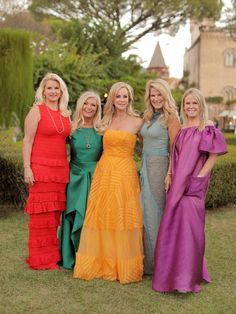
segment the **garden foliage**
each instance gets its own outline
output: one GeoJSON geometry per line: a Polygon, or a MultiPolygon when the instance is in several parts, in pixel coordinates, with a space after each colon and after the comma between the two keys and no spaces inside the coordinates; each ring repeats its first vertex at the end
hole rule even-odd
{"type": "Polygon", "coordinates": [[[0,87],[0,126],[9,126],[12,121],[12,113],[14,113],[22,127],[24,115],[28,109],[27,107],[32,104],[33,90],[33,83],[32,56],[30,46],[30,37],[28,33],[21,31],[15,31],[7,29],[1,29],[0,32],[0,87]]]}
{"type": "MultiPolygon", "coordinates": [[[[12,130],[9,131],[0,131],[2,142],[0,146],[0,169],[1,173],[0,182],[0,192],[1,190],[0,198],[2,203],[13,203],[19,208],[23,208],[27,193],[27,188],[23,180],[21,149],[21,142],[13,143],[12,140],[12,130]]],[[[210,209],[229,204],[236,204],[236,145],[228,145],[229,153],[218,158],[217,162],[212,171],[211,180],[207,196],[206,206],[210,209]]],[[[140,166],[140,158],[137,153],[135,156],[135,160],[138,166],[140,166]]]]}
{"type": "Polygon", "coordinates": [[[23,175],[23,168],[21,152],[21,142],[14,143],[13,140],[14,134],[13,129],[7,130],[9,131],[0,130],[0,140],[1,138],[0,147],[0,174],[1,172],[0,181],[0,204],[13,204],[19,208],[23,208],[27,194],[27,187],[24,182],[23,175]]]}

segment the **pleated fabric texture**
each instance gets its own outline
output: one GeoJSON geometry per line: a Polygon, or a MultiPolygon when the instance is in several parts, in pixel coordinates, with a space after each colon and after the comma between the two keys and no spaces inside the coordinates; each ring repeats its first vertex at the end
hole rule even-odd
{"type": "Polygon", "coordinates": [[[140,202],[140,191],[136,167],[132,157],[136,140],[136,135],[130,132],[113,130],[107,130],[103,137],[104,152],[95,170],[92,183],[84,225],[82,230],[80,243],[78,251],[76,255],[76,262],[74,270],[74,277],[89,280],[96,278],[102,278],[106,280],[118,280],[122,283],[128,283],[142,280],[143,270],[142,218],[140,202]]]}
{"type": "Polygon", "coordinates": [[[29,187],[29,195],[25,209],[25,212],[29,214],[29,225],[28,254],[27,262],[30,268],[35,269],[58,269],[57,263],[60,259],[59,246],[57,235],[57,229],[60,223],[61,212],[65,210],[65,193],[66,185],[69,179],[69,167],[66,155],[66,138],[70,133],[70,123],[68,118],[61,116],[59,111],[53,111],[43,104],[39,105],[40,115],[40,119],[32,148],[31,159],[31,166],[34,176],[35,181],[34,185],[29,187]],[[59,130],[63,131],[59,134],[55,129],[54,122],[59,130]],[[47,110],[50,110],[50,116],[47,110]]]}

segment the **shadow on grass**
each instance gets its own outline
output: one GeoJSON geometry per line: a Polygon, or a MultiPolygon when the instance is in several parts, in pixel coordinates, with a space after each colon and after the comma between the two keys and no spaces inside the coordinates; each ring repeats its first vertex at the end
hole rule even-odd
{"type": "Polygon", "coordinates": [[[15,214],[16,212],[20,212],[22,211],[23,213],[23,207],[22,209],[18,208],[12,204],[1,204],[0,207],[0,219],[5,219],[9,218],[15,214]]]}

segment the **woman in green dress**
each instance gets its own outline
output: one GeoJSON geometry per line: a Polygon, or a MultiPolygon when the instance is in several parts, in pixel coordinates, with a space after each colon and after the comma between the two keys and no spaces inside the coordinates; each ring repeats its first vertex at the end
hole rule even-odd
{"type": "Polygon", "coordinates": [[[75,261],[75,254],[78,248],[79,244],[81,229],[83,225],[89,191],[94,170],[102,152],[102,137],[97,132],[97,128],[100,122],[101,116],[101,103],[99,95],[93,92],[87,91],[81,95],[77,101],[76,109],[73,116],[72,127],[72,133],[70,141],[71,152],[70,169],[70,180],[67,189],[67,205],[66,210],[63,214],[60,232],[61,265],[67,269],[73,269],[75,261]]]}

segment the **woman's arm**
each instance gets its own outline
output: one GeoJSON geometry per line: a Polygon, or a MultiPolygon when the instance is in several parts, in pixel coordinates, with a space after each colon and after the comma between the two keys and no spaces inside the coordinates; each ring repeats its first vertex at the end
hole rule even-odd
{"type": "Polygon", "coordinates": [[[167,123],[169,139],[170,141],[170,152],[172,147],[172,146],[174,142],[175,138],[176,137],[178,133],[181,128],[180,122],[179,121],[177,117],[172,115],[173,116],[170,116],[167,123]]]}
{"type": "Polygon", "coordinates": [[[24,176],[25,182],[29,184],[33,184],[34,180],[33,171],[32,173],[31,166],[31,155],[32,147],[40,118],[40,114],[38,106],[34,106],[30,111],[26,117],[25,122],[24,133],[25,133],[23,141],[23,148],[22,150],[23,154],[24,172],[24,176]]]}
{"type": "Polygon", "coordinates": [[[170,147],[169,162],[167,174],[165,180],[165,188],[166,192],[168,191],[172,181],[172,175],[171,164],[171,160],[172,146],[177,135],[181,127],[178,118],[175,116],[171,116],[168,121],[167,125],[168,129],[169,143],[170,147]]]}
{"type": "Polygon", "coordinates": [[[216,161],[218,155],[216,154],[210,153],[209,156],[204,165],[200,171],[198,175],[198,177],[204,177],[210,172],[214,165],[216,161]]]}

